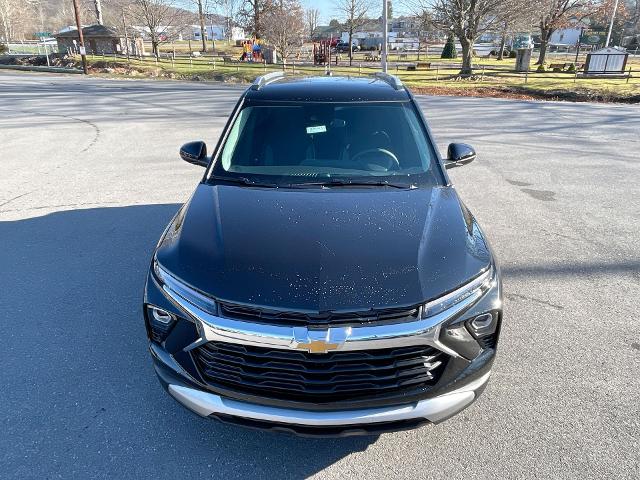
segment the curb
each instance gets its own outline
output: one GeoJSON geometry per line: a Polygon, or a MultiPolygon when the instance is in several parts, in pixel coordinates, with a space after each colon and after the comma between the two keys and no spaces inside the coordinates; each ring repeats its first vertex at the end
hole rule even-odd
{"type": "Polygon", "coordinates": [[[83,74],[82,70],[73,68],[55,67],[39,66],[17,65],[8,65],[0,64],[0,69],[14,70],[27,71],[46,72],[51,73],[62,73],[83,74]]]}

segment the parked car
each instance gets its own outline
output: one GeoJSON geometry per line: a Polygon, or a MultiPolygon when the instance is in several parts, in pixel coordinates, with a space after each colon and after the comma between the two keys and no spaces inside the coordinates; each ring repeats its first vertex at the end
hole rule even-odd
{"type": "Polygon", "coordinates": [[[382,73],[370,78],[291,78],[279,73],[262,76],[242,95],[210,157],[203,141],[188,143],[179,150],[183,160],[206,169],[192,196],[169,223],[152,255],[143,298],[144,318],[156,373],[171,396],[196,414],[238,425],[315,435],[352,435],[412,428],[428,422],[439,423],[464,409],[477,399],[489,380],[502,320],[501,274],[481,228],[452,185],[446,170],[470,163],[477,155],[470,146],[453,142],[442,160],[416,100],[397,78],[382,73]]]}
{"type": "MultiPolygon", "coordinates": [[[[348,52],[349,50],[349,46],[348,42],[338,42],[335,47],[337,52],[341,53],[348,52]]],[[[359,46],[355,44],[351,44],[351,51],[355,51],[359,50],[359,46]]]]}

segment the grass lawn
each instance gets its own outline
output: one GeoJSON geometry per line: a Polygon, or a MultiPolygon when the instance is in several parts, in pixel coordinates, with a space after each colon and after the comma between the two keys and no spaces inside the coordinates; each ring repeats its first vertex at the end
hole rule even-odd
{"type": "MultiPolygon", "coordinates": [[[[403,63],[391,63],[389,70],[410,87],[419,92],[432,93],[472,95],[497,95],[501,92],[510,92],[526,96],[563,98],[575,100],[595,100],[640,101],[640,58],[630,58],[627,67],[634,70],[632,77],[619,79],[583,78],[567,72],[536,72],[533,64],[527,75],[513,71],[515,59],[499,61],[494,58],[476,58],[474,76],[465,80],[458,75],[459,61],[422,56],[424,61],[431,63],[431,67],[412,71],[403,63]]],[[[97,73],[155,76],[169,78],[211,80],[234,82],[250,82],[260,75],[273,71],[282,70],[281,66],[234,62],[225,64],[222,57],[212,56],[190,58],[186,56],[177,57],[173,61],[168,54],[157,61],[153,58],[131,59],[95,56],[87,58],[97,73]]],[[[331,69],[334,75],[366,76],[379,71],[379,64],[359,61],[357,57],[350,68],[344,60],[338,65],[332,65],[331,69]]],[[[288,74],[305,75],[323,75],[326,67],[291,62],[286,68],[288,74]]],[[[241,48],[229,45],[229,50],[222,50],[237,59],[241,48]]],[[[549,63],[564,63],[563,60],[552,58],[549,63]]]]}
{"type": "MultiPolygon", "coordinates": [[[[187,54],[191,52],[201,51],[202,47],[202,42],[199,40],[191,40],[190,42],[186,40],[172,42],[162,43],[159,46],[160,53],[171,53],[174,51],[178,54],[187,54]]],[[[215,50],[217,53],[232,54],[237,54],[238,57],[242,54],[242,47],[236,47],[234,42],[229,43],[225,40],[215,41],[215,50]]],[[[207,53],[211,53],[212,44],[211,40],[206,40],[207,53]]],[[[152,47],[150,42],[145,42],[145,48],[147,52],[152,52],[152,47]]]]}

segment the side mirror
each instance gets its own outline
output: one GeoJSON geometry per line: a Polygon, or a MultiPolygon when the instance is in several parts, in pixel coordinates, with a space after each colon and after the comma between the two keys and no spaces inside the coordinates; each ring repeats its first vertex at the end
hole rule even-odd
{"type": "Polygon", "coordinates": [[[207,154],[207,150],[205,142],[201,141],[197,141],[184,144],[180,149],[180,155],[183,160],[189,163],[200,166],[206,167],[208,164],[207,154]]]}
{"type": "Polygon", "coordinates": [[[445,168],[448,169],[465,165],[475,160],[476,156],[476,152],[470,145],[459,143],[451,143],[448,147],[448,155],[445,164],[445,168]]]}

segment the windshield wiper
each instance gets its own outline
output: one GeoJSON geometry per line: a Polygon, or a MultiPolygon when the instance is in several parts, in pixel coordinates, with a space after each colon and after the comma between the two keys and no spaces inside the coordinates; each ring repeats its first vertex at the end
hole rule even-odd
{"type": "Polygon", "coordinates": [[[414,184],[403,184],[393,183],[386,180],[370,181],[335,179],[328,179],[327,181],[317,182],[311,182],[295,184],[292,184],[291,187],[296,188],[303,188],[307,186],[335,187],[348,186],[379,186],[402,189],[414,189],[418,187],[414,184]]]}
{"type": "Polygon", "coordinates": [[[225,182],[234,183],[250,186],[262,187],[269,188],[277,188],[281,186],[273,183],[264,183],[255,181],[247,177],[241,176],[237,177],[233,176],[218,176],[214,175],[210,177],[211,179],[225,182]]]}

